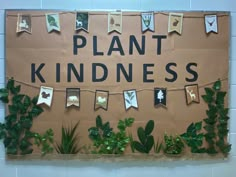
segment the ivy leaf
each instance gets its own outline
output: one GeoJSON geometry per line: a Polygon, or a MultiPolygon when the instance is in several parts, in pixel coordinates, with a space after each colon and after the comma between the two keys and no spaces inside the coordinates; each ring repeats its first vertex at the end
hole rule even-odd
{"type": "Polygon", "coordinates": [[[14,81],[11,77],[11,79],[9,79],[6,86],[7,90],[12,90],[10,89],[14,88],[14,81]]]}
{"type": "Polygon", "coordinates": [[[17,106],[15,105],[9,105],[8,107],[10,114],[17,114],[18,110],[17,106]]]}
{"type": "Polygon", "coordinates": [[[8,97],[6,96],[2,96],[1,98],[0,96],[0,100],[4,103],[8,103],[9,101],[8,97]]]}
{"type": "Polygon", "coordinates": [[[213,97],[208,95],[202,95],[203,100],[207,103],[212,103],[213,101],[213,97]]]}
{"type": "Polygon", "coordinates": [[[198,131],[202,129],[202,121],[195,123],[195,129],[198,131]]]}
{"type": "Polygon", "coordinates": [[[33,106],[30,112],[29,112],[32,117],[35,117],[39,115],[43,112],[43,109],[39,106],[35,106],[37,105],[33,106]]]}
{"type": "Polygon", "coordinates": [[[98,115],[96,118],[96,127],[98,128],[102,128],[102,124],[103,125],[101,117],[98,115]]]}
{"type": "Polygon", "coordinates": [[[223,103],[224,105],[224,98],[226,94],[226,92],[222,92],[220,91],[218,92],[217,93],[216,100],[216,104],[222,105],[223,103]]]}
{"type": "Polygon", "coordinates": [[[17,86],[10,89],[10,90],[13,95],[17,95],[20,91],[21,90],[21,86],[19,85],[17,86]]]}
{"type": "Polygon", "coordinates": [[[215,82],[213,86],[213,88],[215,91],[219,91],[221,88],[221,81],[219,80],[215,82]]]}
{"type": "Polygon", "coordinates": [[[37,96],[33,97],[33,99],[31,101],[33,105],[37,105],[38,100],[38,96],[37,96]]]}
{"type": "Polygon", "coordinates": [[[212,97],[213,97],[215,92],[213,91],[215,90],[211,90],[213,89],[206,87],[208,88],[205,88],[206,95],[212,97]]]}

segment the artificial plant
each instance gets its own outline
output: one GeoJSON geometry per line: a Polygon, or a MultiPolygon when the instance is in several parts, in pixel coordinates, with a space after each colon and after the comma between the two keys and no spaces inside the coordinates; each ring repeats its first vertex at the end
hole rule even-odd
{"type": "Polygon", "coordinates": [[[78,125],[79,127],[79,122],[77,122],[74,126],[68,127],[66,127],[62,126],[61,131],[61,142],[56,144],[55,148],[56,150],[59,154],[77,154],[80,150],[81,149],[78,145],[79,141],[79,137],[77,131],[78,125]]]}
{"type": "Polygon", "coordinates": [[[145,128],[141,127],[138,128],[137,132],[139,140],[140,141],[134,141],[132,142],[132,146],[138,151],[142,153],[149,153],[150,151],[153,147],[154,143],[154,139],[153,135],[151,135],[152,132],[154,128],[154,122],[153,120],[149,120],[146,125],[145,128]]]}
{"type": "Polygon", "coordinates": [[[174,155],[178,155],[182,153],[184,149],[184,145],[183,141],[180,136],[176,135],[176,136],[171,135],[167,135],[165,132],[164,137],[164,143],[163,147],[164,153],[174,155]]]}
{"type": "Polygon", "coordinates": [[[194,153],[202,153],[206,152],[206,149],[202,147],[201,147],[203,143],[204,135],[203,133],[198,133],[201,131],[202,127],[202,121],[194,123],[192,123],[189,125],[185,133],[184,133],[180,135],[181,137],[191,149],[191,152],[194,153]]]}
{"type": "Polygon", "coordinates": [[[88,129],[90,139],[93,141],[93,145],[95,148],[95,150],[91,152],[93,153],[106,154],[123,154],[126,148],[130,142],[130,136],[127,134],[126,129],[127,127],[131,127],[134,121],[134,118],[126,118],[123,120],[119,120],[117,127],[118,131],[119,132],[114,132],[112,127],[111,129],[110,124],[111,123],[107,122],[103,123],[101,116],[97,116],[96,119],[96,126],[88,129]]]}
{"type": "Polygon", "coordinates": [[[228,128],[228,119],[229,121],[228,113],[229,109],[225,107],[224,103],[224,99],[226,95],[226,92],[222,91],[221,90],[221,81],[219,80],[214,83],[212,88],[206,87],[205,89],[205,93],[207,93],[201,97],[205,100],[204,101],[208,104],[208,110],[206,110],[207,118],[204,119],[205,124],[204,128],[206,132],[204,136],[208,145],[206,152],[210,154],[215,154],[219,151],[225,154],[229,153],[231,149],[231,144],[227,143],[226,139],[229,131],[228,128]],[[217,149],[218,146],[218,150],[217,149]]]}
{"type": "Polygon", "coordinates": [[[33,123],[33,119],[41,114],[43,110],[40,106],[36,105],[38,98],[37,96],[32,99],[27,95],[20,93],[21,87],[20,85],[15,86],[15,83],[13,79],[9,79],[7,83],[6,88],[0,89],[0,100],[8,106],[8,114],[5,118],[5,122],[0,124],[0,139],[3,139],[4,145],[6,149],[6,154],[23,154],[21,155],[33,153],[33,150],[31,140],[33,137],[34,132],[30,131],[33,123]]]}
{"type": "Polygon", "coordinates": [[[33,133],[34,140],[34,144],[35,144],[39,147],[41,148],[41,152],[42,156],[44,156],[49,153],[53,152],[54,148],[53,147],[54,137],[54,133],[52,129],[48,129],[45,133],[41,135],[42,134],[37,133],[33,133]]]}

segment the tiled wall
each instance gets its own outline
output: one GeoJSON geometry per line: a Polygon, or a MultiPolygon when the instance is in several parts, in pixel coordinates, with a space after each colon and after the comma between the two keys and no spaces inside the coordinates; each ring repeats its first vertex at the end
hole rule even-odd
{"type": "MultiPolygon", "coordinates": [[[[230,141],[233,145],[229,160],[209,161],[190,161],[162,162],[114,163],[83,162],[75,161],[9,161],[5,160],[5,154],[3,144],[0,142],[0,177],[84,177],[100,177],[104,176],[109,177],[181,177],[234,177],[236,173],[236,89],[236,0],[85,0],[28,0],[0,0],[0,88],[4,86],[4,9],[63,9],[76,10],[85,9],[90,10],[94,9],[111,10],[117,9],[136,10],[192,10],[231,11],[231,33],[230,76],[230,118],[230,141]]],[[[4,112],[3,105],[0,103],[0,121],[4,121],[4,112]]]]}

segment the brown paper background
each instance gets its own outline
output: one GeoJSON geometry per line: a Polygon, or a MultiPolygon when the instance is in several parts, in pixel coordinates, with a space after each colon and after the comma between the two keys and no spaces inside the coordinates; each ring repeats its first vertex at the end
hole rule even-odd
{"type": "MultiPolygon", "coordinates": [[[[81,137],[80,145],[88,144],[92,144],[88,137],[88,128],[95,125],[95,117],[100,114],[104,121],[110,121],[115,130],[119,119],[123,119],[127,117],[135,117],[135,122],[132,128],[127,130],[133,133],[134,139],[136,135],[137,126],[144,126],[148,120],[153,119],[155,122],[155,130],[154,134],[155,138],[162,139],[164,132],[171,134],[179,134],[184,132],[189,124],[193,122],[199,121],[206,117],[205,112],[207,106],[200,96],[204,94],[204,89],[202,85],[211,83],[215,81],[219,78],[228,78],[229,29],[229,13],[217,13],[218,17],[218,24],[219,34],[205,34],[204,17],[207,13],[197,12],[184,12],[182,36],[175,33],[168,34],[168,13],[164,14],[155,14],[155,32],[141,33],[141,18],[139,13],[132,12],[123,12],[122,35],[115,32],[107,34],[108,17],[107,12],[91,12],[89,18],[89,34],[83,31],[75,32],[74,27],[75,13],[64,13],[60,14],[61,33],[55,32],[48,33],[46,27],[46,23],[44,14],[50,11],[6,11],[6,77],[12,77],[18,81],[32,85],[34,87],[22,84],[22,92],[34,96],[39,94],[39,88],[41,85],[55,88],[52,105],[49,109],[43,105],[45,111],[39,117],[34,120],[33,130],[41,133],[45,132],[47,128],[53,128],[55,135],[55,141],[59,141],[60,137],[61,125],[68,125],[80,121],[79,132],[81,137]],[[24,33],[16,34],[17,14],[19,13],[32,15],[32,34],[24,33]],[[94,111],[95,90],[106,90],[111,93],[120,92],[120,94],[109,95],[108,111],[101,109],[94,111]],[[108,69],[108,77],[106,81],[99,83],[92,83],[92,63],[102,63],[106,65],[108,69]],[[66,88],[74,88],[81,88],[80,99],[80,108],[65,108],[66,94],[66,88]],[[126,111],[124,106],[123,91],[128,89],[145,90],[137,92],[137,97],[139,108],[126,111]],[[129,84],[121,74],[121,83],[116,83],[116,63],[121,63],[128,69],[128,63],[133,63],[133,81],[129,84]],[[185,95],[184,86],[191,84],[199,84],[200,104],[193,104],[187,105],[185,95]],[[134,54],[129,56],[129,35],[134,35],[140,43],[142,34],[146,37],[146,48],[145,55],[139,55],[134,46],[134,54]],[[79,64],[84,63],[84,83],[79,83],[72,74],[72,82],[67,82],[67,76],[66,72],[68,63],[73,63],[79,73],[79,64]],[[159,107],[155,109],[154,104],[153,91],[155,87],[160,87],[167,88],[167,108],[159,107]],[[41,83],[36,77],[36,83],[31,83],[31,63],[36,63],[36,68],[42,63],[46,64],[41,73],[44,77],[47,83],[41,83]],[[108,50],[113,36],[119,36],[125,55],[121,56],[119,52],[113,52],[111,56],[107,55],[108,50]],[[82,49],[78,49],[78,55],[73,55],[73,34],[77,34],[85,36],[87,40],[87,45],[82,49]],[[165,77],[171,78],[172,76],[165,71],[166,64],[173,62],[177,63],[177,68],[171,67],[177,72],[178,76],[177,81],[170,83],[165,81],[165,77]],[[191,67],[198,72],[198,78],[197,82],[186,82],[185,77],[191,78],[192,76],[186,71],[185,66],[191,62],[197,63],[197,67],[191,67]],[[148,76],[149,79],[155,79],[155,83],[143,83],[143,63],[148,64],[155,64],[155,66],[147,69],[153,71],[153,75],[148,76]],[[167,39],[162,39],[162,55],[156,55],[157,39],[152,39],[152,35],[167,35],[167,39]],[[93,36],[97,36],[98,42],[98,51],[104,51],[104,56],[93,56],[93,36]],[[56,84],[56,63],[61,63],[61,82],[56,84]],[[65,91],[55,91],[61,89],[65,91]],[[91,90],[92,92],[82,90],[91,90]]],[[[228,80],[223,80],[223,90],[228,90],[228,80]]]]}

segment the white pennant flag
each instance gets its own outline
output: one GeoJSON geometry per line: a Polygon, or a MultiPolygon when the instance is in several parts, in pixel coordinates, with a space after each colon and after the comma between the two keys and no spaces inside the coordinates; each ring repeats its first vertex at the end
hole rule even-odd
{"type": "Polygon", "coordinates": [[[49,87],[41,86],[40,89],[39,97],[38,100],[37,105],[41,104],[45,104],[50,107],[52,102],[53,92],[53,88],[49,87]]]}
{"type": "Polygon", "coordinates": [[[218,26],[217,19],[217,15],[205,15],[205,25],[206,33],[208,33],[213,32],[218,33],[218,26]]]}
{"type": "Polygon", "coordinates": [[[115,31],[121,34],[122,32],[122,12],[109,12],[108,15],[108,33],[115,31]]]}
{"type": "Polygon", "coordinates": [[[137,95],[136,90],[126,90],[123,92],[124,96],[125,108],[127,110],[130,108],[135,107],[133,108],[138,108],[138,106],[137,95]]]}
{"type": "Polygon", "coordinates": [[[31,15],[26,14],[22,15],[23,14],[18,14],[17,27],[16,32],[18,33],[22,32],[26,32],[31,34],[32,32],[32,28],[31,15]]]}
{"type": "Polygon", "coordinates": [[[54,30],[60,32],[60,23],[59,14],[57,13],[53,13],[55,14],[46,14],[46,22],[48,33],[49,33],[54,30]]]}
{"type": "Polygon", "coordinates": [[[183,13],[171,13],[169,14],[168,29],[168,33],[175,32],[176,32],[181,35],[182,33],[183,17],[183,13]]]}
{"type": "Polygon", "coordinates": [[[144,12],[146,13],[141,13],[142,28],[142,32],[144,32],[148,30],[155,32],[153,31],[155,30],[154,27],[155,27],[154,22],[154,13],[152,12],[144,12]]]}

